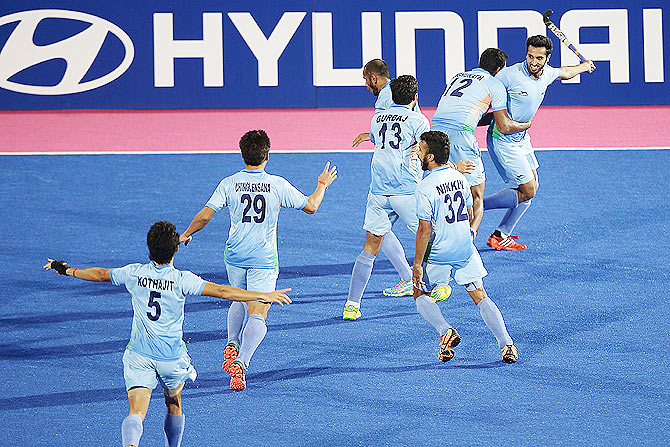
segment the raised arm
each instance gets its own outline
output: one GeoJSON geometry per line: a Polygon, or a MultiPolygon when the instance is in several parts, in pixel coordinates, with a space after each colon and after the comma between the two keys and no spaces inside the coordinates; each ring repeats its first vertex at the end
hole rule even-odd
{"type": "Polygon", "coordinates": [[[588,60],[576,66],[564,66],[560,67],[561,74],[558,79],[565,80],[570,79],[582,73],[588,72],[589,73],[593,72],[596,68],[593,62],[588,60]]]}
{"type": "Polygon", "coordinates": [[[221,285],[210,282],[206,282],[201,295],[215,297],[232,301],[255,301],[259,300],[267,302],[279,303],[281,305],[288,304],[292,302],[290,298],[285,293],[292,290],[289,288],[267,293],[261,292],[248,291],[231,286],[221,285]]]}
{"type": "Polygon", "coordinates": [[[412,271],[412,280],[414,287],[414,298],[418,297],[425,290],[425,285],[422,280],[423,276],[423,261],[429,242],[432,229],[432,225],[431,221],[419,219],[419,224],[416,236],[416,243],[415,256],[412,271]]]}
{"type": "Polygon", "coordinates": [[[495,119],[496,126],[499,131],[504,134],[508,134],[526,130],[531,127],[531,121],[525,122],[518,122],[511,119],[508,114],[506,109],[495,111],[494,110],[493,115],[495,119]]]}
{"type": "Polygon", "coordinates": [[[327,162],[322,173],[318,176],[318,182],[315,190],[308,198],[307,203],[303,209],[303,211],[309,214],[314,214],[319,207],[324,197],[325,191],[328,187],[337,177],[337,170],[336,166],[330,167],[330,162],[327,162]]]}
{"type": "Polygon", "coordinates": [[[97,267],[91,268],[74,268],[70,266],[63,260],[56,261],[48,258],[49,262],[42,267],[47,270],[54,269],[59,275],[72,276],[82,280],[100,282],[111,282],[110,269],[97,267]]]}
{"type": "Polygon", "coordinates": [[[216,212],[212,209],[206,206],[198,212],[191,222],[189,226],[180,236],[179,242],[188,245],[188,244],[192,238],[192,235],[197,232],[204,228],[208,223],[216,212]]]}

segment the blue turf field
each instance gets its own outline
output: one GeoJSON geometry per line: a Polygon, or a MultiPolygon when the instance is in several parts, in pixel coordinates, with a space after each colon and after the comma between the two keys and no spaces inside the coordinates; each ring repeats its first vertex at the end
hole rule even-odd
{"type": "MultiPolygon", "coordinates": [[[[541,190],[517,230],[528,252],[490,252],[484,242],[503,212],[485,214],[477,244],[489,273],[484,285],[502,312],[521,355],[517,365],[503,365],[495,342],[464,290],[458,288],[441,307],[448,321],[457,327],[463,339],[452,362],[441,364],[436,359],[438,337],[416,312],[411,298],[388,298],[378,293],[397,279],[389,262],[380,255],[362,303],[363,319],[347,323],[340,319],[353,263],[365,238],[361,230],[371,154],[273,154],[267,171],[284,176],[309,195],[326,159],[338,164],[339,176],[315,217],[293,210],[282,210],[279,223],[280,287],[293,287],[294,305],[270,310],[268,335],[252,360],[246,392],[231,392],[221,364],[227,302],[192,296],[186,303],[185,337],[199,376],[183,393],[187,421],[183,446],[243,445],[247,446],[610,445],[662,446],[670,444],[670,396],[668,282],[670,178],[670,150],[539,152],[541,190]]],[[[171,220],[182,232],[222,178],[242,168],[239,154],[189,155],[0,156],[3,249],[0,253],[0,280],[4,287],[0,308],[1,417],[4,428],[0,445],[47,446],[120,446],[120,424],[127,411],[121,357],[130,332],[131,312],[129,296],[123,290],[104,283],[87,283],[40,270],[47,257],[64,258],[77,267],[113,267],[146,260],[146,231],[155,220],[171,220]]],[[[175,265],[219,282],[227,281],[221,253],[230,222],[224,210],[176,258],[175,265]]],[[[144,427],[141,446],[162,446],[163,400],[156,390],[144,427]]],[[[488,193],[503,187],[486,153],[488,193]]],[[[395,226],[410,258],[414,251],[411,233],[395,226]]]]}

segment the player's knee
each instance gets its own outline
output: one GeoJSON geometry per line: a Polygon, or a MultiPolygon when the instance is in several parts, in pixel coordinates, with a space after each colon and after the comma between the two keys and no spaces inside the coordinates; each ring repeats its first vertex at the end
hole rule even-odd
{"type": "Polygon", "coordinates": [[[534,180],[530,182],[519,186],[518,193],[519,197],[518,199],[519,203],[527,201],[531,199],[536,195],[537,189],[537,184],[534,180]]]}

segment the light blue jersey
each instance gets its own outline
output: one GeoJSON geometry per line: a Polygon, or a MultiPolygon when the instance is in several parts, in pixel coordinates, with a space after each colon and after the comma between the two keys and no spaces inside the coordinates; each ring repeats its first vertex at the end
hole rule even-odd
{"type": "MultiPolygon", "coordinates": [[[[392,99],[392,92],[390,86],[390,82],[389,80],[379,92],[377,99],[375,103],[375,113],[386,110],[395,104],[392,99]]],[[[417,103],[412,110],[421,113],[420,107],[417,103]]]]}
{"type": "Polygon", "coordinates": [[[308,199],[285,179],[279,176],[271,175],[262,170],[249,170],[245,169],[222,180],[205,206],[217,212],[226,205],[229,209],[231,223],[228,238],[225,246],[224,257],[226,263],[241,268],[278,268],[276,230],[279,211],[282,206],[290,208],[303,209],[306,205],[308,199]]]}
{"type": "Polygon", "coordinates": [[[386,195],[402,195],[413,194],[422,174],[420,161],[417,156],[411,154],[411,149],[414,144],[418,144],[422,133],[429,131],[429,121],[424,115],[413,111],[406,105],[398,105],[394,104],[388,109],[374,113],[371,124],[370,139],[375,145],[371,167],[371,182],[370,189],[373,194],[386,195]]]}
{"type": "Polygon", "coordinates": [[[416,203],[416,211],[418,219],[432,222],[433,231],[435,236],[427,263],[439,265],[452,265],[456,266],[467,261],[473,253],[474,249],[472,242],[469,222],[468,209],[472,207],[472,197],[469,184],[461,173],[447,166],[442,166],[430,170],[428,174],[418,185],[415,193],[416,203]]]}
{"type": "Polygon", "coordinates": [[[124,285],[132,297],[132,304],[134,313],[131,339],[126,348],[154,360],[170,361],[179,359],[187,352],[182,338],[182,328],[184,316],[185,295],[200,295],[206,283],[203,279],[189,271],[179,271],[171,264],[158,267],[154,263],[142,264],[137,263],[110,270],[111,283],[117,286],[124,285]]]}
{"type": "Polygon", "coordinates": [[[493,111],[504,110],[507,106],[507,93],[503,84],[483,68],[476,69],[455,75],[446,88],[439,102],[431,123],[433,130],[442,130],[446,129],[474,133],[478,123],[482,116],[491,106],[493,111]]]}
{"type": "MultiPolygon", "coordinates": [[[[527,68],[527,63],[524,61],[503,69],[496,75],[496,79],[500,80],[507,90],[507,110],[511,119],[520,122],[527,122],[535,115],[544,98],[547,87],[561,76],[561,68],[554,68],[546,64],[540,77],[536,79],[530,75],[527,68]]],[[[525,130],[510,134],[503,134],[498,131],[494,121],[488,129],[494,139],[510,142],[521,142],[527,134],[525,130]]]]}

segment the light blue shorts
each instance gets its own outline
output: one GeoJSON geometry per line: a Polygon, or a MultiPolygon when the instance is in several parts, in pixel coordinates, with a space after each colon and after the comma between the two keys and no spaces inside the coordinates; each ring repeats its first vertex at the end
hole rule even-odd
{"type": "Polygon", "coordinates": [[[226,268],[229,282],[232,286],[250,291],[263,292],[272,292],[276,290],[276,282],[280,271],[276,268],[242,268],[226,264],[226,268]]]}
{"type": "Polygon", "coordinates": [[[537,169],[539,165],[530,144],[530,139],[527,135],[521,142],[508,142],[493,138],[490,133],[487,136],[487,143],[488,151],[500,175],[505,182],[520,185],[527,183],[534,180],[533,170],[537,169]]]}
{"type": "Polygon", "coordinates": [[[134,387],[144,387],[154,390],[160,381],[162,387],[169,390],[177,388],[189,378],[194,381],[197,374],[195,369],[191,363],[191,359],[189,355],[185,353],[180,359],[171,361],[160,361],[152,359],[133,351],[126,349],[123,356],[124,376],[127,391],[134,387]]]}
{"type": "Polygon", "coordinates": [[[481,157],[481,153],[474,134],[469,132],[443,129],[437,129],[442,131],[448,135],[450,142],[450,150],[449,161],[456,163],[465,160],[471,161],[476,164],[474,170],[468,173],[463,173],[470,186],[476,186],[485,182],[485,177],[484,166],[481,157]]]}
{"type": "Polygon", "coordinates": [[[455,263],[451,265],[447,265],[427,264],[425,268],[429,283],[434,285],[439,284],[446,284],[451,276],[453,277],[456,283],[460,285],[464,285],[481,279],[487,275],[487,272],[483,265],[481,258],[477,250],[475,248],[473,253],[465,262],[455,263]]]}
{"type": "Polygon", "coordinates": [[[403,195],[379,195],[369,192],[367,200],[365,217],[363,229],[377,236],[382,236],[389,232],[393,224],[400,218],[412,233],[416,234],[418,227],[418,219],[416,215],[416,200],[413,194],[403,195]]]}

